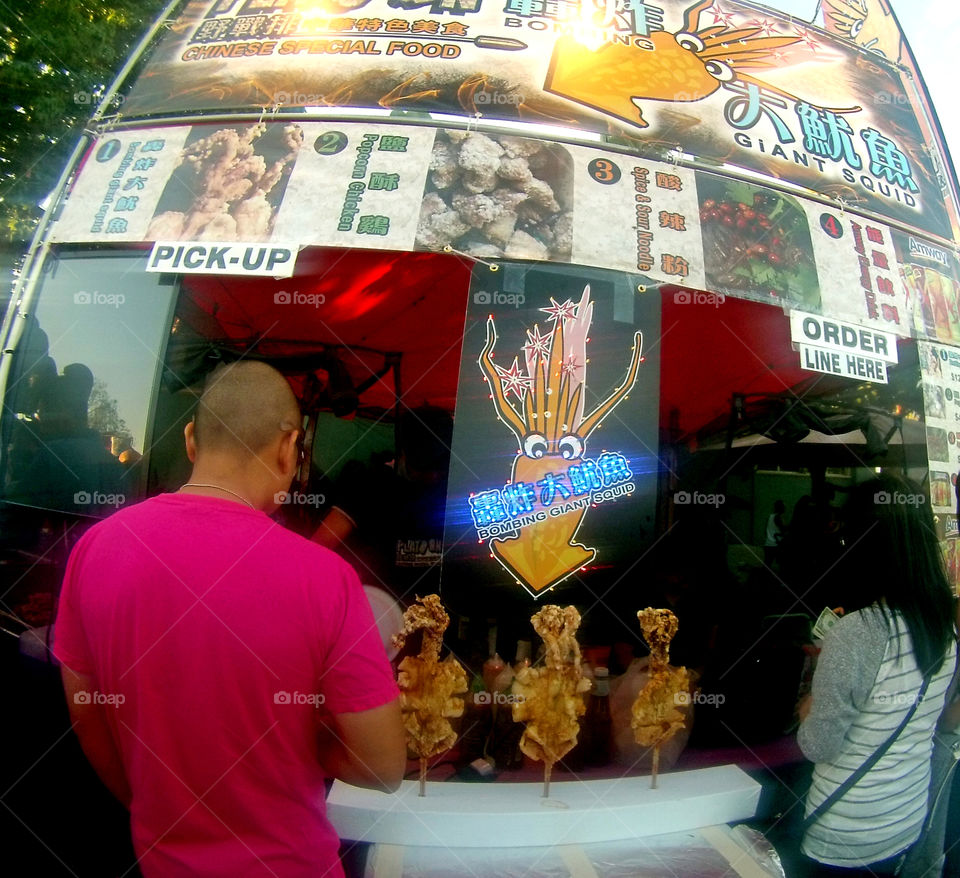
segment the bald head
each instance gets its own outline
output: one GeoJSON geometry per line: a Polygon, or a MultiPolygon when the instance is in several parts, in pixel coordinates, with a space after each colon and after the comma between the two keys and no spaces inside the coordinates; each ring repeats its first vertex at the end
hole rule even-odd
{"type": "Polygon", "coordinates": [[[301,416],[296,399],[288,383],[281,373],[267,364],[253,361],[243,361],[217,368],[208,377],[196,411],[194,434],[198,453],[212,452],[250,458],[265,449],[281,432],[301,428],[301,416]]]}

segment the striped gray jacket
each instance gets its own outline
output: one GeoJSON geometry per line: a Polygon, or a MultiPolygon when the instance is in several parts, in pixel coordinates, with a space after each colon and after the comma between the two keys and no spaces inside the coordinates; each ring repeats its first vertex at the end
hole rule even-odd
{"type": "MultiPolygon", "coordinates": [[[[876,750],[900,724],[919,692],[922,680],[906,625],[901,616],[888,613],[896,629],[889,631],[877,606],[845,615],[826,636],[814,678],[812,710],[798,732],[798,742],[805,755],[816,763],[804,813],[808,815],[876,750]]],[[[803,852],[822,863],[846,867],[870,864],[898,854],[918,838],[926,815],[933,733],[953,674],[956,646],[952,642],[948,656],[930,683],[926,696],[902,733],[876,765],[809,829],[802,843],[803,852]]]]}

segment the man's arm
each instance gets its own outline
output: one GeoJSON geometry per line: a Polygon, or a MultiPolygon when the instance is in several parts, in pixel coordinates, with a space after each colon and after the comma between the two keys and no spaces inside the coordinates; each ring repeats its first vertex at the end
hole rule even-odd
{"type": "Polygon", "coordinates": [[[97,689],[92,676],[77,673],[62,664],[61,673],[71,722],[85,755],[104,784],[125,807],[129,808],[131,799],[130,789],[121,760],[108,726],[104,712],[112,707],[92,702],[91,694],[97,689]]]}
{"type": "Polygon", "coordinates": [[[387,792],[395,792],[400,786],[406,764],[406,743],[398,698],[370,710],[349,713],[325,714],[321,721],[320,744],[320,760],[326,771],[332,776],[351,785],[387,792]]]}
{"type": "Polygon", "coordinates": [[[346,540],[356,527],[355,520],[338,507],[334,505],[311,536],[313,542],[336,551],[346,540]]]}

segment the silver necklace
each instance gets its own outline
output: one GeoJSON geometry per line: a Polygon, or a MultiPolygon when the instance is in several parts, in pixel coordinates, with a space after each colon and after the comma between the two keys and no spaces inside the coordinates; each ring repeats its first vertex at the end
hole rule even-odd
{"type": "Polygon", "coordinates": [[[182,492],[183,488],[188,487],[195,487],[213,489],[219,490],[232,495],[256,511],[256,507],[239,494],[227,488],[218,485],[201,483],[186,483],[180,487],[178,492],[182,492]]]}

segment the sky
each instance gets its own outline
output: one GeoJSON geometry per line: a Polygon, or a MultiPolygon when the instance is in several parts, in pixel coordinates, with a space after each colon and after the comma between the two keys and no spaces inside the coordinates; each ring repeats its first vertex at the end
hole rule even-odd
{"type": "MultiPolygon", "coordinates": [[[[960,48],[960,7],[952,0],[891,0],[891,4],[912,49],[936,110],[955,165],[960,161],[960,103],[955,96],[955,83],[957,76],[956,56],[960,48]]],[[[764,4],[803,19],[812,20],[817,7],[817,0],[767,0],[764,4]]]]}

